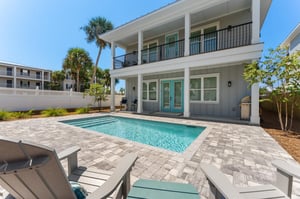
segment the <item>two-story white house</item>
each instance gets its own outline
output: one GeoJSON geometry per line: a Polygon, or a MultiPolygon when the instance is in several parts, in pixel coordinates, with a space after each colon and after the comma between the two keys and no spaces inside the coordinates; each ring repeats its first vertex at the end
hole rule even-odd
{"type": "Polygon", "coordinates": [[[177,0],[175,2],[136,19],[99,36],[100,38],[110,43],[112,64],[110,72],[111,76],[112,93],[111,109],[115,110],[114,98],[115,78],[126,80],[126,96],[129,102],[137,101],[137,113],[169,112],[182,113],[184,117],[201,117],[231,118],[235,119],[240,117],[240,104],[242,97],[251,96],[250,123],[259,124],[259,88],[258,83],[249,88],[243,77],[243,73],[245,65],[260,58],[264,46],[260,38],[260,31],[272,0],[177,0]],[[116,55],[116,47],[125,49],[126,55],[116,55]]]}
{"type": "Polygon", "coordinates": [[[51,74],[51,70],[47,70],[39,68],[35,68],[22,65],[13,63],[5,62],[0,62],[0,87],[16,88],[35,89],[38,87],[40,89],[44,89],[46,81],[48,84],[50,81],[51,74]]]}

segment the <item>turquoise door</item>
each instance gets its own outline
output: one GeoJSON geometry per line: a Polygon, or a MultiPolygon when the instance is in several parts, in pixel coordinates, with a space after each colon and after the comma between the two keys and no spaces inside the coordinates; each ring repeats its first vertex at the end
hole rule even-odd
{"type": "Polygon", "coordinates": [[[183,80],[163,80],[161,83],[161,111],[166,112],[183,112],[183,80]]]}
{"type": "Polygon", "coordinates": [[[165,46],[165,59],[170,59],[178,57],[179,52],[178,45],[178,34],[176,33],[171,35],[166,36],[165,41],[166,45],[165,46]]]}

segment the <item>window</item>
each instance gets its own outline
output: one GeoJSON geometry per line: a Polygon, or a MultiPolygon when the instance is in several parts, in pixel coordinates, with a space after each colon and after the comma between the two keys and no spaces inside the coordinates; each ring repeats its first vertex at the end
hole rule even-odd
{"type": "Polygon", "coordinates": [[[198,27],[193,30],[192,29],[190,40],[190,55],[194,55],[196,54],[214,51],[218,50],[217,49],[217,31],[219,27],[219,23],[217,22],[215,23],[209,24],[204,26],[198,27]]]}
{"type": "Polygon", "coordinates": [[[154,62],[158,60],[158,55],[157,51],[158,53],[157,46],[158,42],[156,41],[152,41],[154,42],[150,42],[146,44],[144,44],[142,54],[142,63],[147,63],[154,62]]]}
{"type": "Polygon", "coordinates": [[[7,80],[6,83],[6,87],[8,88],[12,88],[13,85],[12,80],[7,80]]]}
{"type": "Polygon", "coordinates": [[[190,83],[190,100],[196,102],[218,102],[218,89],[219,74],[213,74],[209,75],[206,75],[194,77],[191,78],[190,83]]]}
{"type": "Polygon", "coordinates": [[[36,79],[41,79],[41,72],[36,72],[36,79]]]}
{"type": "Polygon", "coordinates": [[[152,81],[152,80],[150,81],[144,81],[143,84],[143,100],[148,101],[156,101],[157,99],[157,81],[152,81]]]}
{"type": "Polygon", "coordinates": [[[7,76],[12,76],[13,75],[12,68],[7,68],[7,76]]]}

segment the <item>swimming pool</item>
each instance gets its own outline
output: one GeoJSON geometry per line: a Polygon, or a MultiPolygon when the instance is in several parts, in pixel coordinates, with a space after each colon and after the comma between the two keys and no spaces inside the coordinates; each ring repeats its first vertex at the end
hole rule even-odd
{"type": "Polygon", "coordinates": [[[87,129],[106,134],[123,138],[134,141],[153,146],[177,152],[183,152],[201,133],[206,127],[184,125],[153,121],[120,117],[112,116],[103,116],[101,117],[96,117],[80,119],[63,121],[61,122],[71,125],[87,129]]]}

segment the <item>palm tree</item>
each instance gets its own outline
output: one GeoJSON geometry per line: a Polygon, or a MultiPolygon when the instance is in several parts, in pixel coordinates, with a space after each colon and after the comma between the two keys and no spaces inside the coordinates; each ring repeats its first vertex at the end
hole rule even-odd
{"type": "Polygon", "coordinates": [[[104,33],[113,29],[113,25],[110,21],[103,17],[95,17],[90,20],[88,25],[81,27],[85,32],[87,36],[86,40],[87,40],[88,43],[95,42],[99,49],[96,61],[93,72],[93,75],[91,79],[91,83],[93,83],[94,80],[96,75],[96,69],[98,66],[99,61],[102,50],[110,44],[99,38],[99,35],[104,33]]]}
{"type": "Polygon", "coordinates": [[[65,73],[62,69],[61,71],[53,71],[51,74],[51,80],[50,85],[52,90],[63,90],[63,82],[65,78],[65,73]]]}
{"type": "Polygon", "coordinates": [[[87,70],[92,67],[92,60],[89,55],[88,52],[81,48],[70,48],[68,51],[67,55],[64,60],[63,65],[63,69],[66,70],[70,70],[73,77],[75,80],[74,76],[76,75],[76,84],[77,88],[76,91],[79,92],[80,90],[80,74],[82,74],[86,73],[87,70]]]}
{"type": "MultiPolygon", "coordinates": [[[[110,90],[111,84],[111,78],[109,69],[105,69],[104,71],[103,69],[102,78],[103,81],[102,81],[106,90],[109,94],[110,90]]],[[[119,83],[119,79],[115,79],[115,84],[118,84],[119,83]]]]}

